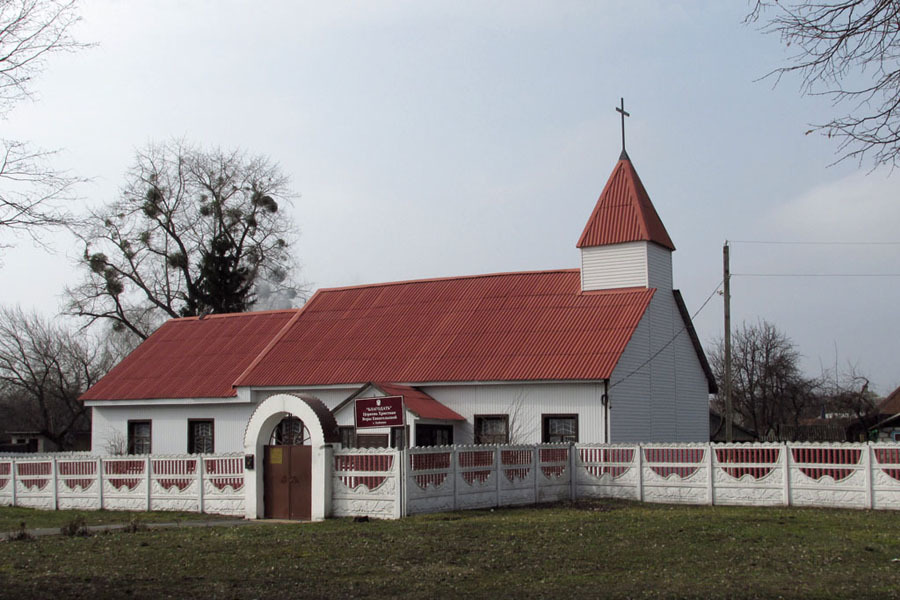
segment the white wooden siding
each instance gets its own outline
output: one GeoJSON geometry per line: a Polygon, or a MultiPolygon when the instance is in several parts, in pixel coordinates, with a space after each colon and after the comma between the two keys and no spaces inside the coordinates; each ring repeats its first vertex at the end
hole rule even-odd
{"type": "Polygon", "coordinates": [[[656,288],[660,290],[669,290],[673,289],[672,263],[672,252],[668,249],[653,243],[648,243],[647,248],[648,270],[648,287],[656,288]]]}
{"type": "Polygon", "coordinates": [[[109,441],[119,434],[123,440],[127,439],[127,421],[132,420],[151,420],[151,448],[153,454],[185,454],[188,450],[188,419],[214,419],[214,449],[216,453],[242,452],[244,431],[255,404],[195,404],[179,406],[112,406],[108,407],[94,406],[92,420],[92,453],[107,454],[109,441]]]}
{"type": "Polygon", "coordinates": [[[645,314],[634,333],[611,376],[609,396],[611,404],[610,416],[611,442],[616,443],[643,441],[649,441],[652,418],[650,370],[644,363],[650,358],[650,321],[645,314]]]}
{"type": "Polygon", "coordinates": [[[454,430],[454,441],[458,444],[470,444],[474,442],[473,422],[475,414],[508,414],[510,418],[511,442],[525,444],[540,443],[542,435],[542,414],[578,414],[579,442],[603,442],[605,426],[601,401],[604,389],[604,383],[542,383],[538,384],[503,384],[481,385],[430,386],[421,388],[437,400],[466,418],[466,422],[457,424],[454,430]]]}
{"type": "Polygon", "coordinates": [[[586,291],[594,290],[612,289],[626,287],[648,287],[648,263],[647,250],[648,242],[629,242],[625,243],[604,246],[581,248],[581,268],[582,290],[586,291]]]}
{"type": "MultiPolygon", "coordinates": [[[[686,330],[674,341],[676,356],[676,369],[677,429],[679,441],[708,441],[709,437],[709,385],[695,349],[686,330]]],[[[677,314],[677,325],[681,327],[680,314],[677,314]]]]}
{"type": "Polygon", "coordinates": [[[143,405],[129,406],[93,406],[92,439],[92,452],[106,455],[109,440],[118,433],[123,439],[127,439],[127,421],[132,420],[151,420],[152,450],[153,454],[177,454],[187,452],[187,419],[214,419],[214,440],[216,453],[242,452],[245,430],[250,417],[258,402],[275,393],[306,393],[317,397],[331,409],[355,392],[357,388],[304,389],[253,391],[254,403],[205,404],[191,404],[189,399],[182,405],[155,405],[150,401],[143,405]]]}
{"type": "Polygon", "coordinates": [[[612,374],[610,396],[612,404],[611,419],[611,437],[613,443],[638,442],[676,442],[708,441],[708,398],[706,378],[684,325],[671,291],[659,289],[654,296],[648,309],[612,374]]]}
{"type": "Polygon", "coordinates": [[[675,347],[671,339],[676,332],[675,323],[677,309],[672,292],[665,290],[656,290],[645,317],[650,319],[650,355],[652,359],[649,365],[651,376],[651,436],[649,442],[668,442],[679,440],[676,423],[675,347]]]}

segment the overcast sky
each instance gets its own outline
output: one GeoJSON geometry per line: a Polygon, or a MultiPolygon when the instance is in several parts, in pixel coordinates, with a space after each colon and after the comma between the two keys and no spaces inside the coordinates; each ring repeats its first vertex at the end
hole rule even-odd
{"type": "MultiPolygon", "coordinates": [[[[98,46],[73,55],[54,56],[36,84],[37,101],[17,106],[5,123],[4,136],[62,150],[58,164],[91,181],[79,189],[84,207],[113,201],[137,149],[152,141],[181,137],[207,146],[240,147],[278,161],[298,195],[292,210],[302,230],[296,252],[311,288],[418,278],[578,266],[577,239],[620,153],[618,98],[626,98],[628,152],[674,242],[674,277],[693,313],[722,280],[723,240],[782,241],[896,242],[900,213],[897,176],[846,161],[834,167],[836,142],[804,132],[833,113],[828,99],[800,97],[798,80],[759,80],[786,57],[778,39],[741,24],[747,3],[714,1],[494,2],[285,2],[88,0],[76,36],[98,46]]],[[[734,321],[770,320],[795,341],[810,375],[829,367],[856,365],[882,394],[900,384],[899,277],[735,277],[732,284],[734,321]]],[[[735,243],[731,269],[736,273],[900,273],[897,245],[764,245],[735,243]]],[[[62,235],[50,238],[55,255],[20,239],[16,248],[2,251],[1,301],[56,315],[64,286],[78,281],[75,242],[62,235]]],[[[706,346],[722,334],[722,301],[717,295],[694,320],[706,346]]]]}

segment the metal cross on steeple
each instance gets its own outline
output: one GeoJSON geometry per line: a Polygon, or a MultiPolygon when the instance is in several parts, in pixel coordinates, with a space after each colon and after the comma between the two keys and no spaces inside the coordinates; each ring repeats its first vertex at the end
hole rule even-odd
{"type": "Polygon", "coordinates": [[[620,98],[621,106],[614,109],[621,114],[622,140],[622,152],[619,160],[625,159],[629,159],[625,150],[625,117],[630,116],[630,113],[626,112],[624,108],[624,98],[620,98]]]}

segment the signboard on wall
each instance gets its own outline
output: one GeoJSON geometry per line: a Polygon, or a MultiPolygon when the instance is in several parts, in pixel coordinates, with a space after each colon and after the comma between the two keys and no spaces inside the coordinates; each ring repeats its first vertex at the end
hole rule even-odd
{"type": "Polygon", "coordinates": [[[357,429],[385,427],[395,427],[404,425],[403,396],[389,396],[374,398],[361,398],[355,400],[355,421],[357,429]]]}

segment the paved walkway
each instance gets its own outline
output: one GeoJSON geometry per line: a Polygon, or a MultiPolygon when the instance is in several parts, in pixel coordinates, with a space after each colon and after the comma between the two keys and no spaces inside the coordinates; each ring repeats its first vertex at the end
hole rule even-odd
{"type": "MultiPolygon", "coordinates": [[[[182,521],[178,522],[138,522],[141,529],[191,528],[225,526],[229,527],[270,523],[299,523],[294,521],[231,519],[219,519],[215,520],[182,521]]],[[[129,523],[120,523],[118,524],[88,525],[84,527],[91,534],[130,529],[133,525],[129,523]]],[[[25,529],[27,533],[34,537],[43,537],[55,535],[62,535],[60,526],[52,528],[25,529]]],[[[6,541],[11,535],[15,535],[18,531],[6,532],[0,532],[0,541],[6,541]]]]}

